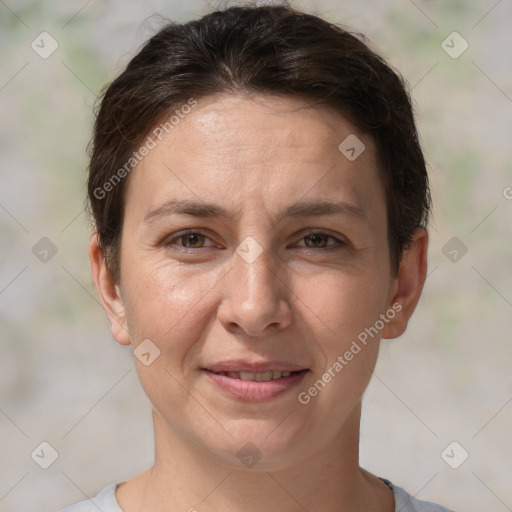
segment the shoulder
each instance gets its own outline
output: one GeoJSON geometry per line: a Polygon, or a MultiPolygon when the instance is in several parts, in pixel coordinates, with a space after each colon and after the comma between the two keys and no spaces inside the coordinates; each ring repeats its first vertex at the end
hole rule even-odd
{"type": "Polygon", "coordinates": [[[103,489],[96,497],[73,504],[61,510],[60,512],[98,512],[99,509],[102,512],[123,512],[116,500],[115,491],[117,484],[111,484],[103,489]]]}
{"type": "MultiPolygon", "coordinates": [[[[103,512],[123,512],[116,500],[115,494],[116,484],[113,484],[106,487],[95,497],[91,499],[82,501],[64,508],[59,512],[97,512],[99,508],[103,512]]],[[[379,478],[392,489],[395,499],[395,510],[402,512],[454,512],[454,511],[435,503],[421,500],[413,497],[402,488],[383,478],[379,478]]]]}
{"type": "Polygon", "coordinates": [[[454,511],[435,503],[427,501],[419,500],[408,493],[402,488],[383,478],[381,478],[393,491],[395,499],[395,510],[402,512],[454,512],[454,511]]]}

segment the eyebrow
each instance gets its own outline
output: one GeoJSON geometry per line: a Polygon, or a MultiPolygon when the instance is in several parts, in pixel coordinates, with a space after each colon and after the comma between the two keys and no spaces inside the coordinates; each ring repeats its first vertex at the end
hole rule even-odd
{"type": "MultiPolygon", "coordinates": [[[[160,218],[175,214],[188,215],[203,218],[220,218],[231,222],[237,215],[220,206],[202,201],[171,199],[147,213],[143,220],[143,224],[149,224],[160,218]]],[[[278,220],[287,217],[305,217],[329,215],[343,215],[350,216],[363,221],[367,221],[368,219],[365,211],[358,206],[344,201],[337,202],[321,201],[300,201],[287,207],[278,213],[278,220]]]]}

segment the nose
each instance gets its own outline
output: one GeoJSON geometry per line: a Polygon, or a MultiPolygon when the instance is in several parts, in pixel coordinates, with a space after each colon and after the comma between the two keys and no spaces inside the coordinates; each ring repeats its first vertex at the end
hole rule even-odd
{"type": "Polygon", "coordinates": [[[292,293],[282,278],[278,277],[279,270],[277,262],[272,257],[269,251],[265,250],[253,261],[249,262],[240,257],[238,253],[234,253],[231,269],[221,283],[223,295],[217,314],[218,319],[226,330],[238,334],[242,333],[252,337],[262,337],[276,331],[284,329],[290,325],[292,320],[292,314],[290,306],[290,297],[292,293]]]}

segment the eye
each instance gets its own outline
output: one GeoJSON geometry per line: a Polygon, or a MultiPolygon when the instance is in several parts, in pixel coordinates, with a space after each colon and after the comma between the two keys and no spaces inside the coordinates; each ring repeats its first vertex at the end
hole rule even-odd
{"type": "Polygon", "coordinates": [[[311,232],[300,239],[305,241],[305,247],[310,248],[327,249],[334,246],[342,246],[347,244],[341,240],[327,233],[321,232],[311,232]],[[329,243],[328,244],[329,240],[334,241],[334,243],[329,243]]]}
{"type": "MultiPolygon", "coordinates": [[[[209,247],[216,247],[215,243],[206,235],[198,231],[188,230],[176,234],[166,239],[163,244],[166,248],[190,250],[201,249],[209,247]]],[[[339,248],[348,244],[328,233],[317,231],[319,232],[310,232],[302,237],[297,245],[310,249],[327,250],[339,248]]]]}
{"type": "Polygon", "coordinates": [[[211,240],[205,235],[201,233],[196,231],[189,230],[184,232],[179,233],[169,238],[164,242],[164,246],[168,247],[172,247],[172,246],[185,249],[199,249],[205,247],[213,247],[214,244],[205,245],[207,241],[211,240]]]}

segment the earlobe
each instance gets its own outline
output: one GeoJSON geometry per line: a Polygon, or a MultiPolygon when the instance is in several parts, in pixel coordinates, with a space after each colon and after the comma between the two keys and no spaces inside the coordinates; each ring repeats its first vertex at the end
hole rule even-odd
{"type": "Polygon", "coordinates": [[[111,325],[111,332],[114,339],[119,343],[123,345],[130,345],[130,340],[126,320],[126,312],[124,302],[122,298],[120,286],[116,284],[111,274],[107,268],[102,248],[99,243],[98,236],[96,232],[91,238],[89,250],[89,255],[91,266],[93,280],[105,313],[111,325]]]}
{"type": "Polygon", "coordinates": [[[413,234],[411,242],[408,248],[404,251],[394,287],[395,292],[388,306],[396,311],[394,318],[387,323],[382,332],[382,338],[389,339],[398,337],[404,333],[421,295],[426,277],[427,271],[428,232],[423,228],[417,228],[413,234]],[[396,304],[400,304],[400,309],[396,304]]]}

